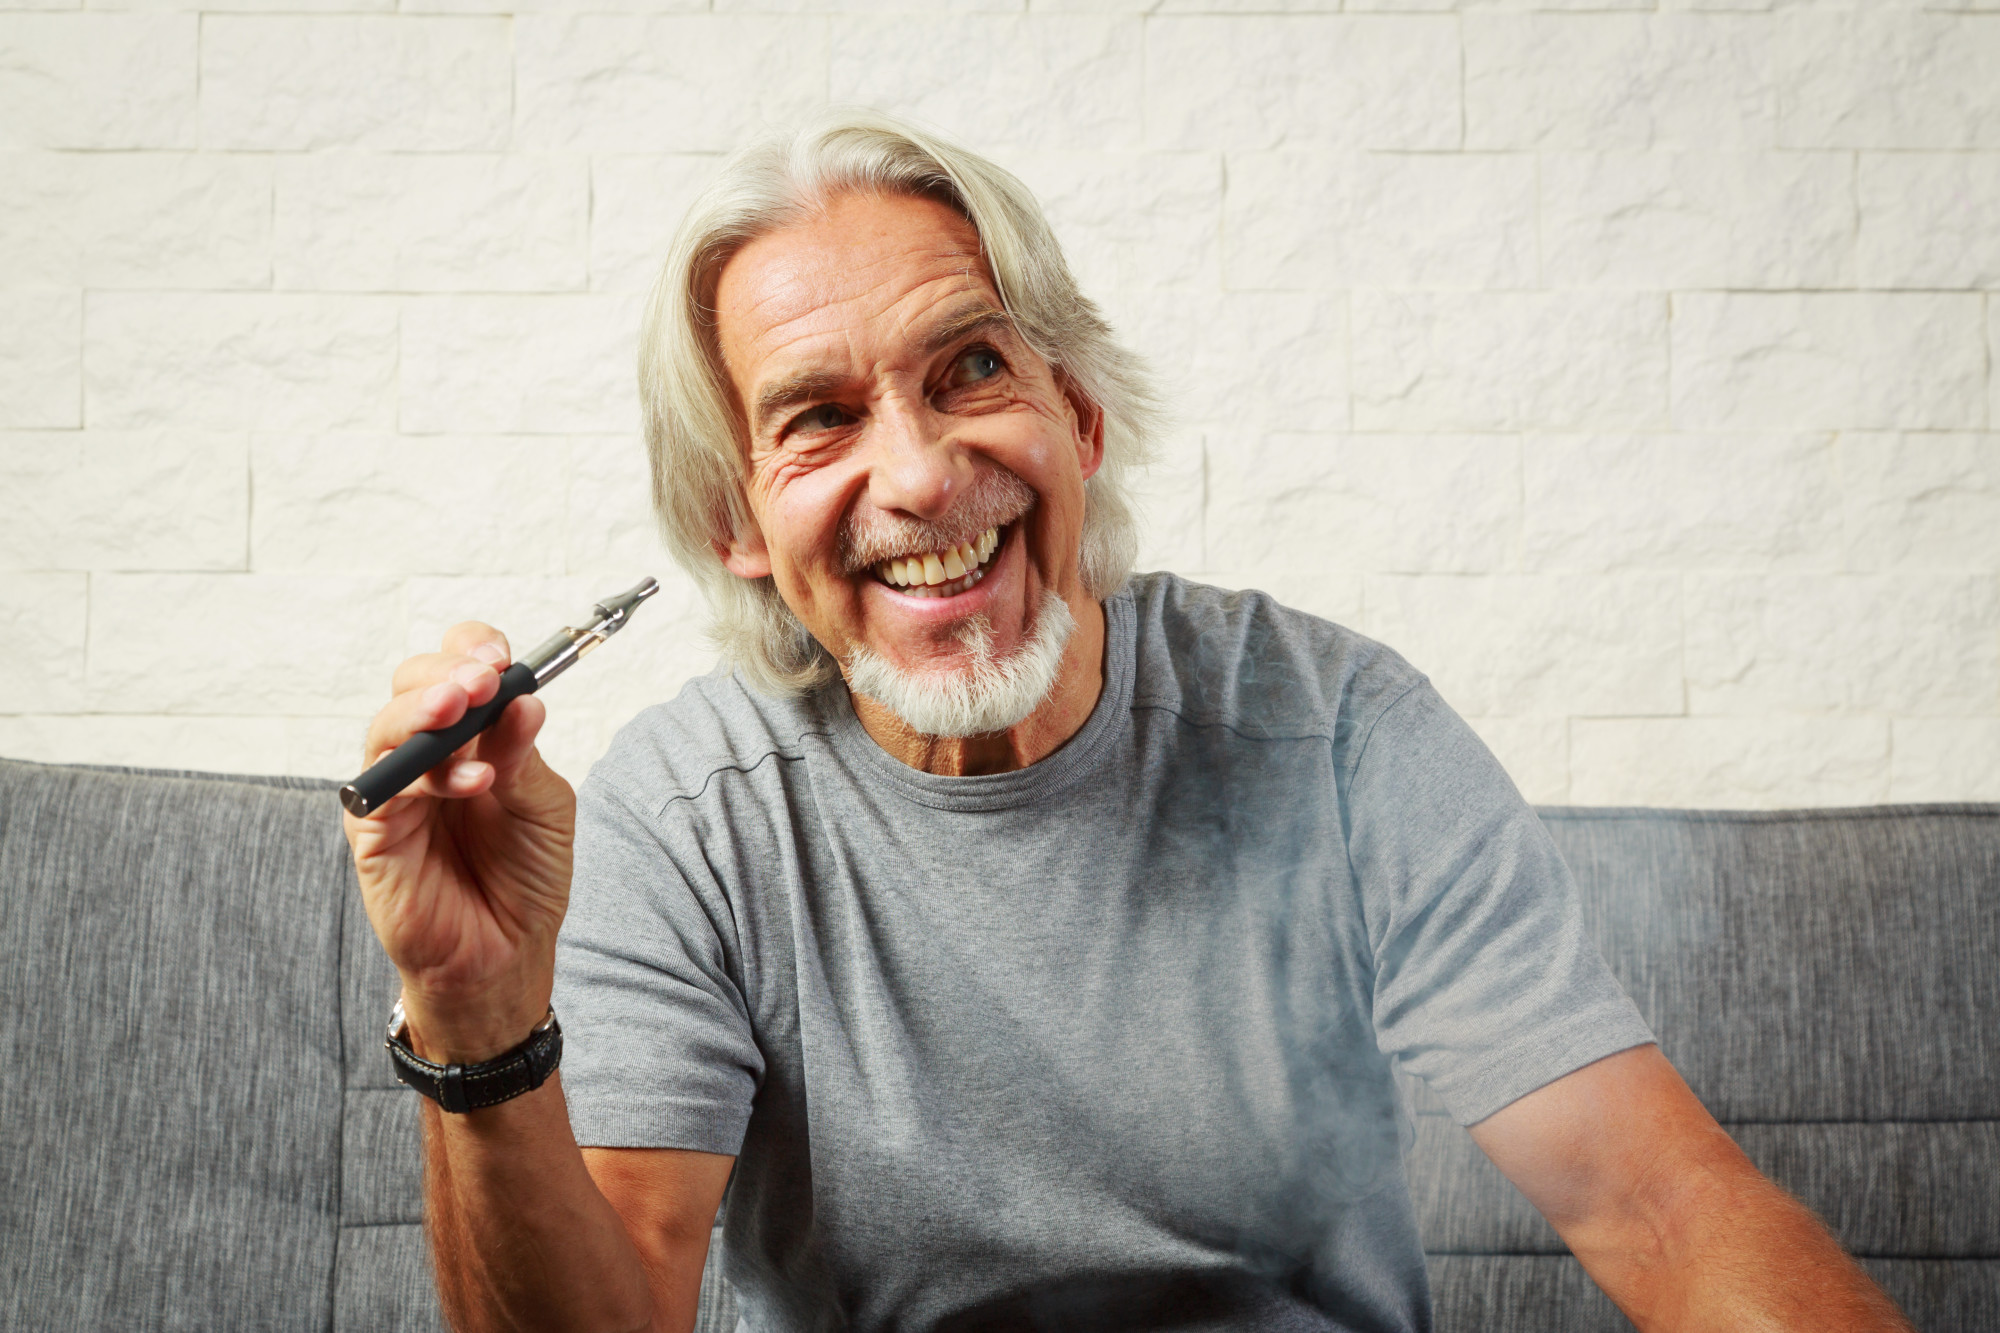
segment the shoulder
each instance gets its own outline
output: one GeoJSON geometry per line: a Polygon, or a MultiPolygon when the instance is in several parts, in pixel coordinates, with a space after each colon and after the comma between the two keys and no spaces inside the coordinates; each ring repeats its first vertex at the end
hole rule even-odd
{"type": "Polygon", "coordinates": [[[1404,696],[1427,683],[1426,677],[1393,649],[1341,625],[1283,605],[1259,590],[1232,591],[1191,582],[1170,573],[1137,575],[1128,586],[1136,610],[1138,650],[1134,705],[1171,710],[1190,723],[1226,725],[1255,736],[1320,734],[1341,743],[1361,733],[1404,696]]]}
{"type": "Polygon", "coordinates": [[[688,682],[673,700],[647,708],[620,729],[583,784],[581,799],[610,797],[639,809],[654,813],[676,798],[699,798],[717,775],[727,772],[749,772],[774,759],[782,761],[800,758],[805,737],[826,730],[826,723],[811,697],[774,698],[751,689],[737,673],[720,668],[688,682]]]}

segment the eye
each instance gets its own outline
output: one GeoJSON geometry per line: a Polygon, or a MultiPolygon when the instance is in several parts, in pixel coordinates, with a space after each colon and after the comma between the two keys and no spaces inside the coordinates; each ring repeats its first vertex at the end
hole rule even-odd
{"type": "Polygon", "coordinates": [[[848,423],[851,419],[846,411],[835,404],[828,403],[813,406],[791,420],[787,429],[792,432],[815,432],[835,429],[848,423]]]}
{"type": "Polygon", "coordinates": [[[1005,369],[1005,363],[996,351],[982,346],[970,349],[961,355],[954,364],[948,382],[950,386],[956,387],[978,382],[993,377],[1005,369]]]}

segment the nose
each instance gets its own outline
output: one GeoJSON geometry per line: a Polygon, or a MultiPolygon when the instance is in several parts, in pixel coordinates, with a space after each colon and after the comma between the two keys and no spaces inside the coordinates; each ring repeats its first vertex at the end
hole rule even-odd
{"type": "Polygon", "coordinates": [[[974,479],[973,463],[950,429],[950,420],[920,401],[898,398],[879,405],[872,423],[868,498],[871,505],[886,512],[900,512],[929,522],[941,518],[974,479]]]}

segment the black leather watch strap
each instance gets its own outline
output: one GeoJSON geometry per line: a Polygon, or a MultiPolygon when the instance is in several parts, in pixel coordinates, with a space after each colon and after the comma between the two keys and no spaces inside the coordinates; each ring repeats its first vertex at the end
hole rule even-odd
{"type": "Polygon", "coordinates": [[[392,1014],[386,1044],[396,1079],[437,1102],[447,1112],[460,1113],[495,1105],[539,1087],[560,1064],[562,1037],[553,1009],[522,1043],[489,1060],[472,1065],[434,1063],[416,1055],[407,1044],[400,998],[392,1014]]]}

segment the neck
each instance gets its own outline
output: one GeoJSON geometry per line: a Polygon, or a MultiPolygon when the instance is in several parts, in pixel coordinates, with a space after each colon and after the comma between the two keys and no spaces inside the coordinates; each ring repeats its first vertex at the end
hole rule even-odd
{"type": "Polygon", "coordinates": [[[1066,646],[1054,688],[1040,706],[1022,722],[1002,732],[964,737],[929,737],[910,728],[901,718],[868,696],[851,694],[854,710],[865,731],[886,753],[918,771],[947,776],[966,776],[1005,772],[1024,768],[1052,754],[1080,730],[1090,716],[1102,691],[1105,625],[1102,605],[1087,597],[1065,598],[1077,624],[1066,646]]]}

